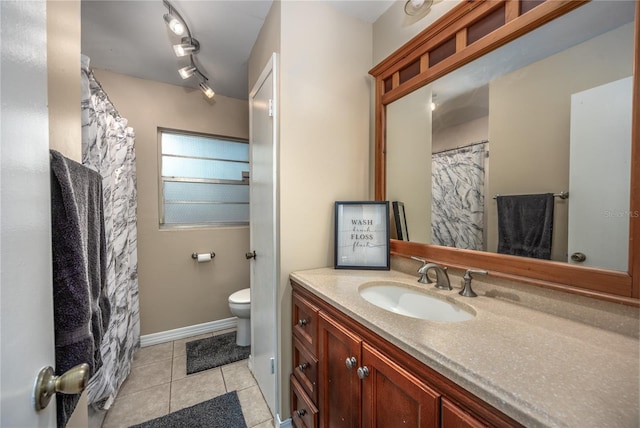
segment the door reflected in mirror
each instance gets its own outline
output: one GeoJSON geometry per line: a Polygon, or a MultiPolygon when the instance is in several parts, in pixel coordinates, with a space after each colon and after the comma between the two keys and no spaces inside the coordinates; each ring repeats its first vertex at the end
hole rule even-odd
{"type": "MultiPolygon", "coordinates": [[[[498,252],[505,234],[501,234],[496,195],[531,195],[569,193],[569,199],[553,198],[550,255],[552,260],[626,271],[628,262],[629,210],[632,104],[630,85],[633,73],[635,2],[591,2],[401,98],[386,106],[387,200],[404,201],[407,228],[412,231],[412,241],[458,248],[498,252]],[[571,261],[574,253],[585,254],[585,261],[571,261]],[[598,247],[611,256],[607,259],[598,255],[598,247]]],[[[523,220],[528,212],[516,210],[508,223],[523,220]]],[[[536,224],[522,232],[538,233],[543,224],[536,224]]]]}

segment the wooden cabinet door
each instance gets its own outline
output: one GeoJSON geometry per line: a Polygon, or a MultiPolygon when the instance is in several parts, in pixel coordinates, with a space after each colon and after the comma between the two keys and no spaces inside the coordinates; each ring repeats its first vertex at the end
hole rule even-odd
{"type": "Polygon", "coordinates": [[[440,415],[440,395],[386,356],[382,354],[368,344],[363,342],[362,351],[362,366],[360,370],[360,376],[366,376],[362,381],[363,428],[392,427],[435,428],[439,427],[440,415]]]}
{"type": "Polygon", "coordinates": [[[355,428],[359,426],[359,418],[361,409],[360,402],[361,397],[360,384],[356,371],[361,359],[361,339],[332,318],[320,311],[319,318],[319,350],[318,354],[320,379],[319,390],[320,396],[319,405],[320,427],[329,428],[355,428]],[[346,360],[354,358],[351,369],[347,367],[346,360]]]}

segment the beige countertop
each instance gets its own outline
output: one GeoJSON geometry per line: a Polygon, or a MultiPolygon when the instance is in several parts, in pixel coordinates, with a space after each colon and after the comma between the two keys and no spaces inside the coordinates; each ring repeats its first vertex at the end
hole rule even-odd
{"type": "Polygon", "coordinates": [[[417,282],[417,277],[397,271],[367,271],[322,268],[291,273],[291,277],[302,286],[392,343],[493,406],[526,426],[571,427],[639,427],[640,355],[638,309],[550,290],[534,290],[530,293],[523,288],[473,279],[473,286],[479,297],[467,298],[459,295],[460,277],[450,275],[454,291],[442,291],[417,282]],[[474,320],[459,322],[437,322],[411,318],[386,311],[364,300],[358,293],[359,286],[370,281],[395,281],[453,302],[475,313],[474,320]]]}

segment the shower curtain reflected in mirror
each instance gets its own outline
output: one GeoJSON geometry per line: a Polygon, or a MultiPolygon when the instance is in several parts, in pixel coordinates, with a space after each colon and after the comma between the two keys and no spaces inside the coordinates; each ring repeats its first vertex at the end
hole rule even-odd
{"type": "Polygon", "coordinates": [[[486,141],[460,148],[443,151],[432,155],[432,212],[431,220],[432,234],[432,244],[471,250],[486,250],[483,236],[484,230],[485,161],[488,154],[486,141]]]}
{"type": "Polygon", "coordinates": [[[105,410],[111,406],[120,387],[130,372],[134,352],[139,346],[140,333],[137,271],[136,186],[136,171],[133,128],[127,126],[127,120],[121,117],[94,76],[89,66],[89,58],[83,55],[81,60],[82,92],[82,163],[101,174],[103,187],[103,206],[105,223],[107,276],[107,292],[111,306],[111,318],[101,344],[102,366],[89,381],[87,388],[88,403],[98,410],[105,410]]]}

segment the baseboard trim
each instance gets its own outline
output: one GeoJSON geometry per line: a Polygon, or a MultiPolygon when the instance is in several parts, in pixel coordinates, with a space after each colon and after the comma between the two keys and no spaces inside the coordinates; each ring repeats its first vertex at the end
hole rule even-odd
{"type": "Polygon", "coordinates": [[[204,323],[151,334],[140,336],[140,346],[145,347],[186,338],[193,336],[224,330],[237,327],[237,317],[232,317],[230,318],[204,323]]]}
{"type": "Polygon", "coordinates": [[[289,428],[293,427],[291,418],[287,418],[287,419],[283,421],[280,419],[280,415],[278,414],[276,419],[278,424],[279,428],[289,428]]]}

